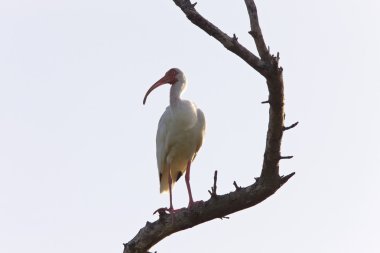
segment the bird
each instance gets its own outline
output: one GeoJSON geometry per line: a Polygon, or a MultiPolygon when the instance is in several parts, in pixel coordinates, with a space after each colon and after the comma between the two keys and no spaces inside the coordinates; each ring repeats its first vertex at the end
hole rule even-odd
{"type": "Polygon", "coordinates": [[[159,121],[156,137],[156,155],[160,186],[160,193],[169,191],[170,208],[162,208],[172,214],[176,211],[173,207],[172,192],[175,182],[179,180],[184,173],[189,199],[188,208],[191,208],[194,204],[190,183],[190,172],[191,164],[203,143],[206,125],[204,113],[191,101],[181,99],[181,94],[187,89],[187,81],[183,72],[177,68],[170,68],[165,75],[150,87],[144,97],[143,102],[144,106],[148,96],[154,89],[165,84],[170,84],[170,103],[161,117],[159,121]]]}

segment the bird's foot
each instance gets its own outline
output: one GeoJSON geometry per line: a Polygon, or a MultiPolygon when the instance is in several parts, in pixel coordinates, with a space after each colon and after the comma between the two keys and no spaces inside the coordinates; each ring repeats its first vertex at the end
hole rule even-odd
{"type": "Polygon", "coordinates": [[[172,208],[160,208],[156,210],[153,214],[157,213],[158,211],[160,219],[166,215],[170,215],[171,217],[171,221],[173,225],[175,221],[175,213],[180,210],[179,209],[175,209],[171,207],[172,208]]]}
{"type": "Polygon", "coordinates": [[[161,215],[169,214],[173,214],[179,210],[180,209],[175,209],[171,207],[172,208],[168,208],[164,207],[166,208],[160,208],[156,210],[153,214],[154,214],[158,213],[161,217],[161,215]]]}
{"type": "Polygon", "coordinates": [[[190,209],[199,204],[203,203],[205,202],[201,200],[199,201],[191,201],[193,200],[189,201],[188,208],[189,209],[190,209]]]}

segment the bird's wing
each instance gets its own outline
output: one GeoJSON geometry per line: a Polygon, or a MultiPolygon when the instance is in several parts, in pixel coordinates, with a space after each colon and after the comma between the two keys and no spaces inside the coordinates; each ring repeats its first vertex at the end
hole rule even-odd
{"type": "Polygon", "coordinates": [[[197,109],[197,119],[196,130],[198,134],[196,142],[196,146],[195,153],[193,159],[194,160],[198,151],[202,145],[205,133],[206,126],[205,117],[203,113],[200,109],[197,109]]]}
{"type": "Polygon", "coordinates": [[[171,114],[170,107],[167,107],[165,111],[161,117],[159,121],[158,126],[156,138],[156,151],[157,163],[159,175],[161,177],[164,170],[166,166],[166,158],[168,150],[167,145],[167,138],[172,118],[171,114]]]}

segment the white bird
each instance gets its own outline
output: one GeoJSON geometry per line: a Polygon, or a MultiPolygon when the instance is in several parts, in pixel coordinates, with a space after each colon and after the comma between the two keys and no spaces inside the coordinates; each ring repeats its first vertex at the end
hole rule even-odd
{"type": "Polygon", "coordinates": [[[166,109],[159,121],[156,139],[156,153],[160,184],[160,193],[165,192],[169,190],[170,200],[170,209],[164,208],[171,213],[174,212],[172,200],[172,188],[177,180],[186,172],[185,179],[189,197],[189,202],[188,207],[191,207],[194,203],[191,191],[190,182],[190,170],[191,164],[202,144],[205,130],[205,118],[203,112],[197,108],[195,104],[190,101],[181,99],[181,95],[187,87],[186,79],[182,71],[177,68],[172,68],[159,80],[149,88],[144,97],[143,104],[145,104],[148,95],[156,88],[164,84],[171,84],[170,93],[170,104],[166,109]]]}

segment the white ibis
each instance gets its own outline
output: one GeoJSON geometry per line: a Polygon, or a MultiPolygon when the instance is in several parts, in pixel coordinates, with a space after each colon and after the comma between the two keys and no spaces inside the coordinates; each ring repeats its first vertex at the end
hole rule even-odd
{"type": "Polygon", "coordinates": [[[148,95],[156,88],[164,84],[171,84],[170,95],[170,104],[166,109],[159,121],[156,139],[156,153],[160,184],[160,193],[165,192],[169,190],[170,200],[170,209],[164,208],[172,214],[174,211],[172,201],[172,188],[177,180],[186,172],[185,179],[189,197],[189,202],[188,207],[191,207],[194,203],[191,191],[190,182],[190,170],[191,164],[202,144],[205,130],[205,118],[203,112],[197,108],[195,104],[190,101],[181,99],[181,95],[187,86],[186,78],[181,70],[177,68],[172,68],[159,80],[149,88],[144,97],[143,104],[145,104],[148,95]]]}

